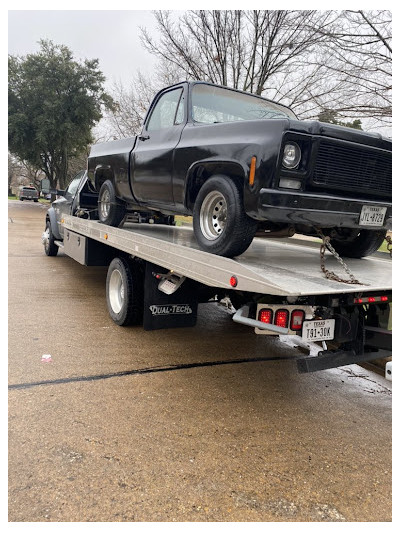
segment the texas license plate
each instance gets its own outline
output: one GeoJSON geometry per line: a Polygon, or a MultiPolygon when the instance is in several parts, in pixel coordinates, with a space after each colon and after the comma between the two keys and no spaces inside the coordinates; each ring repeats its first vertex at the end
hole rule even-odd
{"type": "Polygon", "coordinates": [[[335,319],[327,319],[325,320],[318,320],[304,321],[303,324],[302,335],[302,339],[306,341],[323,341],[335,339],[334,338],[335,319]]]}
{"type": "Polygon", "coordinates": [[[360,226],[382,226],[383,224],[387,209],[386,207],[370,206],[364,205],[361,210],[359,222],[360,226]]]}

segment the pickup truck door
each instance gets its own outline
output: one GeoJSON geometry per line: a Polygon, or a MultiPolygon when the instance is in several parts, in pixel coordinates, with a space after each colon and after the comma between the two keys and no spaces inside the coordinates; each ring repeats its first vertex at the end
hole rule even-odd
{"type": "Polygon", "coordinates": [[[175,148],[179,142],[185,122],[185,91],[183,85],[160,94],[157,100],[150,110],[142,132],[139,136],[131,158],[131,186],[134,197],[142,204],[147,204],[153,206],[163,206],[174,205],[172,182],[175,148]]]}

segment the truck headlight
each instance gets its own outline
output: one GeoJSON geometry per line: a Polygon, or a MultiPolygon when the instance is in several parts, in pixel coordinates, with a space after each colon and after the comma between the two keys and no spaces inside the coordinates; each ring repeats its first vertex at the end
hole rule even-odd
{"type": "Polygon", "coordinates": [[[290,169],[295,169],[299,164],[301,157],[301,150],[298,144],[294,142],[288,142],[284,147],[283,153],[282,164],[285,168],[290,169]]]}

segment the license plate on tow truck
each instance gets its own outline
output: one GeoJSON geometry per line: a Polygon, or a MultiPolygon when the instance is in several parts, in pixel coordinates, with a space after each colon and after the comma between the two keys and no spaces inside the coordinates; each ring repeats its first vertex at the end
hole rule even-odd
{"type": "Polygon", "coordinates": [[[330,340],[334,339],[335,319],[327,319],[325,320],[307,320],[303,322],[302,337],[303,341],[323,341],[330,340]]]}

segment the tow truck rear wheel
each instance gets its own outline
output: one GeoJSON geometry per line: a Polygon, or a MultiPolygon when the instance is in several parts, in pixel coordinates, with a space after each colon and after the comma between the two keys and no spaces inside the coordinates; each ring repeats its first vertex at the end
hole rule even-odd
{"type": "Polygon", "coordinates": [[[193,229],[197,240],[202,249],[211,253],[227,257],[237,256],[244,252],[250,245],[256,232],[258,224],[256,220],[249,217],[245,212],[243,204],[243,196],[242,187],[239,182],[232,178],[222,175],[215,175],[207,180],[201,188],[195,202],[193,216],[193,229]]]}
{"type": "Polygon", "coordinates": [[[339,238],[332,238],[331,243],[335,250],[343,257],[356,258],[361,258],[372,254],[379,249],[386,236],[386,230],[375,231],[371,230],[361,230],[354,235],[348,236],[346,239],[346,230],[339,229],[335,231],[339,238]]]}
{"type": "Polygon", "coordinates": [[[100,189],[98,202],[99,202],[98,210],[100,222],[111,226],[118,227],[124,218],[125,216],[125,207],[116,197],[116,196],[113,184],[109,179],[102,184],[100,189]]]}
{"type": "Polygon", "coordinates": [[[144,291],[144,278],[139,264],[136,264],[124,257],[117,257],[112,260],[108,270],[106,282],[106,297],[108,310],[111,317],[115,323],[121,326],[138,325],[142,323],[143,319],[144,291]]]}

